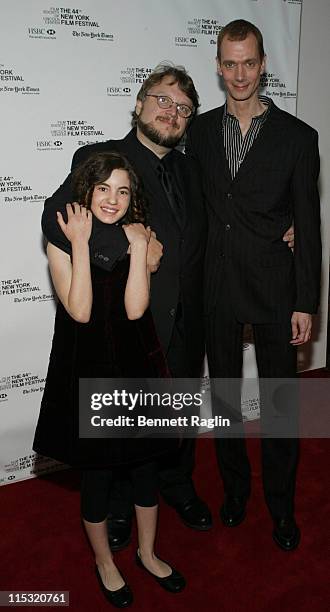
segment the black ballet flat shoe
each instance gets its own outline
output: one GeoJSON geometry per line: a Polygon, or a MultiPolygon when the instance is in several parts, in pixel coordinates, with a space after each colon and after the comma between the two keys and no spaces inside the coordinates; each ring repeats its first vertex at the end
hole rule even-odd
{"type": "Polygon", "coordinates": [[[178,593],[182,591],[186,586],[186,582],[183,576],[179,572],[172,568],[172,572],[169,576],[165,577],[159,577],[154,574],[147,569],[144,565],[137,551],[136,553],[136,564],[154,578],[158,583],[161,586],[166,590],[172,593],[178,593]]]}
{"type": "Polygon", "coordinates": [[[300,531],[293,517],[284,518],[274,521],[273,539],[280,548],[285,551],[290,551],[295,549],[298,547],[300,540],[300,531]]]}
{"type": "Polygon", "coordinates": [[[133,600],[133,596],[129,586],[125,583],[123,587],[114,591],[107,589],[103,582],[97,566],[95,566],[96,575],[101,589],[105,597],[109,603],[118,608],[123,608],[127,607],[132,604],[133,600]]]}

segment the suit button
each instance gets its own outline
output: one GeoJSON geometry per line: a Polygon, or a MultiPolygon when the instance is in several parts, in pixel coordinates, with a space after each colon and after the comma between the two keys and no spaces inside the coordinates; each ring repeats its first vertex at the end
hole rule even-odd
{"type": "Polygon", "coordinates": [[[233,195],[232,193],[227,193],[227,197],[228,199],[232,199],[233,195]]]}
{"type": "Polygon", "coordinates": [[[169,312],[170,316],[174,317],[175,313],[175,308],[171,308],[169,312]]]}
{"type": "Polygon", "coordinates": [[[223,252],[220,252],[219,255],[220,258],[224,258],[225,256],[223,252]]]}
{"type": "Polygon", "coordinates": [[[231,229],[231,228],[230,224],[226,224],[225,228],[227,232],[228,231],[231,229]]]}

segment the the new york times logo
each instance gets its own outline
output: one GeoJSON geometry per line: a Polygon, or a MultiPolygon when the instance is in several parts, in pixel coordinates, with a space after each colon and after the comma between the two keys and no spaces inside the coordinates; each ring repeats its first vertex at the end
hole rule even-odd
{"type": "Polygon", "coordinates": [[[113,86],[109,86],[111,87],[107,87],[107,94],[108,96],[117,97],[123,97],[127,97],[131,95],[131,88],[126,86],[125,87],[113,86]]]}

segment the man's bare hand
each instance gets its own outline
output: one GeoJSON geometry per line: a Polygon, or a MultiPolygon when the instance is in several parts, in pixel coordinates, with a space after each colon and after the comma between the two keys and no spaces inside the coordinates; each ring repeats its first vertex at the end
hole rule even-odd
{"type": "Polygon", "coordinates": [[[301,345],[309,341],[311,336],[312,322],[312,315],[307,313],[298,312],[294,312],[291,319],[292,335],[292,340],[289,342],[293,345],[301,345]]]}
{"type": "Polygon", "coordinates": [[[150,272],[153,273],[157,271],[159,267],[161,258],[163,254],[163,245],[157,240],[155,232],[151,230],[151,235],[150,240],[148,244],[147,257],[147,265],[150,272]]]}
{"type": "Polygon", "coordinates": [[[289,248],[290,247],[293,251],[294,247],[294,227],[292,224],[290,227],[283,236],[283,241],[286,242],[287,242],[289,248]]]}

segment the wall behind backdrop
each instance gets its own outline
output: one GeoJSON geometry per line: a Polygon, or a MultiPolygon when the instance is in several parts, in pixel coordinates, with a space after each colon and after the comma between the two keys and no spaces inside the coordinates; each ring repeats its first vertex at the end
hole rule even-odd
{"type": "MultiPolygon", "coordinates": [[[[267,73],[263,79],[263,92],[282,108],[295,115],[296,109],[301,2],[296,0],[224,0],[220,3],[213,0],[203,0],[203,5],[197,0],[168,0],[165,4],[159,0],[123,0],[119,3],[99,0],[49,4],[43,0],[32,0],[27,7],[23,0],[3,0],[0,28],[0,89],[2,130],[0,179],[1,249],[0,265],[1,343],[0,386],[0,484],[5,484],[57,468],[50,460],[35,457],[31,445],[45,379],[53,328],[55,302],[42,243],[40,220],[44,199],[56,189],[68,173],[73,153],[77,147],[111,138],[120,138],[130,129],[130,115],[138,89],[156,64],[165,59],[184,65],[193,77],[202,102],[201,112],[223,103],[224,95],[217,80],[215,60],[217,33],[231,19],[244,18],[253,22],[263,31],[268,58],[267,73]]],[[[319,327],[319,335],[312,354],[301,354],[301,368],[324,366],[326,309],[323,304],[319,327]]],[[[253,345],[247,344],[245,354],[245,368],[254,373],[253,345]]]]}

